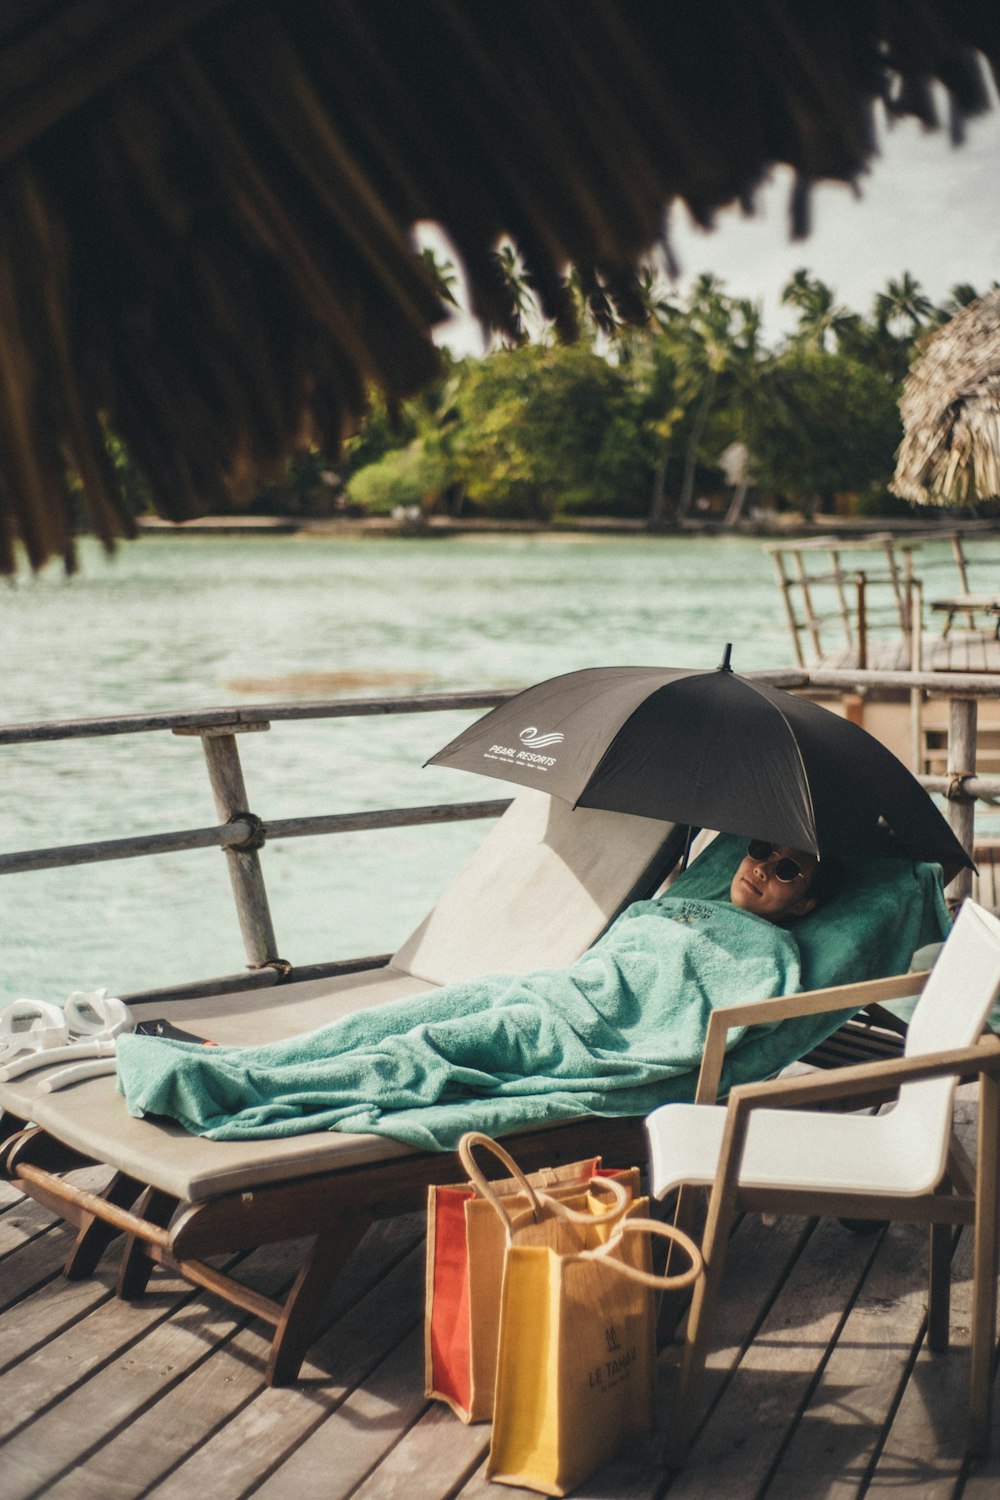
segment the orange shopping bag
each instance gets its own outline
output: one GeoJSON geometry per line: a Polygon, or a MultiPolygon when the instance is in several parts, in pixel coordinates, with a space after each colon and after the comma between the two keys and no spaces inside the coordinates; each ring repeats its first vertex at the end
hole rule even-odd
{"type": "Polygon", "coordinates": [[[598,1224],[589,1229],[552,1217],[532,1244],[513,1236],[506,1250],[492,1439],[486,1474],[490,1479],[563,1497],[632,1440],[651,1428],[655,1374],[655,1289],[680,1289],[701,1275],[702,1259],[693,1241],[671,1226],[639,1216],[642,1200],[609,1232],[598,1224]],[[681,1243],[691,1260],[691,1269],[679,1276],[661,1277],[650,1273],[650,1238],[656,1234],[681,1243]]]}
{"type": "Polygon", "coordinates": [[[624,1194],[614,1193],[612,1215],[615,1221],[638,1190],[639,1170],[604,1171],[598,1157],[524,1175],[507,1152],[488,1137],[471,1133],[461,1140],[458,1152],[470,1179],[467,1183],[429,1188],[425,1336],[425,1394],[446,1401],[463,1420],[473,1422],[492,1419],[501,1291],[508,1226],[543,1216],[549,1203],[559,1201],[570,1211],[600,1212],[600,1183],[610,1181],[621,1184],[624,1194]],[[471,1156],[476,1144],[494,1153],[512,1175],[508,1178],[487,1183],[471,1156]]]}

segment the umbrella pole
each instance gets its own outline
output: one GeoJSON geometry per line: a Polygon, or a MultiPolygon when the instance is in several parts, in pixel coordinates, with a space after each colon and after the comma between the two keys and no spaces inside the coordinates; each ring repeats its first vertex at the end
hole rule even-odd
{"type": "Polygon", "coordinates": [[[695,829],[693,825],[688,825],[686,835],[684,848],[680,864],[680,871],[687,870],[691,847],[695,836],[700,830],[695,829]]]}

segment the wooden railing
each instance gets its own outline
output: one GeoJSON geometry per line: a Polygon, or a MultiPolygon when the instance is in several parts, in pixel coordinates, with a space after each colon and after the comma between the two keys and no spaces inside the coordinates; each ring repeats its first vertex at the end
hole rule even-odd
{"type": "MultiPolygon", "coordinates": [[[[250,808],[237,741],[239,734],[265,731],[272,722],[428,713],[492,707],[514,695],[509,691],[486,691],[313,703],[236,706],[116,717],[0,726],[0,746],[161,732],[200,737],[219,822],[213,826],[0,853],[0,874],[12,874],[210,847],[220,847],[225,854],[250,974],[235,975],[154,992],[161,997],[218,993],[252,984],[269,985],[286,978],[291,968],[279,954],[258,852],[264,843],[280,839],[442,823],[499,816],[509,804],[509,798],[267,820],[250,808]]],[[[1000,695],[1000,680],[989,675],[851,670],[829,671],[790,670],[744,674],[753,679],[790,690],[835,689],[849,695],[877,689],[943,696],[951,700],[946,774],[918,777],[924,787],[947,798],[949,821],[965,849],[974,851],[976,799],[1000,800],[1000,779],[976,775],[977,701],[1000,695]]],[[[296,979],[346,972],[386,962],[387,954],[295,968],[296,979]]],[[[971,875],[964,870],[949,887],[949,898],[958,901],[970,892],[971,875]]]]}
{"type": "MultiPolygon", "coordinates": [[[[955,570],[949,592],[969,593],[969,563],[960,532],[931,531],[924,533],[873,533],[863,538],[818,537],[768,544],[764,550],[772,557],[796,662],[803,667],[817,663],[831,652],[831,630],[839,648],[851,654],[853,662],[863,670],[867,665],[869,640],[885,631],[908,642],[912,653],[914,638],[919,641],[921,612],[918,581],[914,569],[914,553],[925,542],[949,542],[951,557],[922,558],[920,571],[955,570]]],[[[911,656],[906,665],[919,667],[919,661],[911,656]]]]}
{"type": "MultiPolygon", "coordinates": [[[[286,978],[292,967],[280,956],[258,852],[265,842],[281,839],[451,822],[497,816],[509,805],[510,798],[269,820],[251,811],[236,736],[270,729],[271,722],[380,716],[493,707],[512,695],[509,691],[419,695],[391,698],[229,707],[0,726],[0,746],[161,732],[200,737],[219,822],[214,826],[0,853],[0,876],[217,846],[225,852],[232,891],[251,978],[240,974],[154,992],[164,998],[223,992],[254,983],[264,986],[286,978]]],[[[297,979],[345,972],[385,962],[387,954],[295,968],[297,979]]]]}

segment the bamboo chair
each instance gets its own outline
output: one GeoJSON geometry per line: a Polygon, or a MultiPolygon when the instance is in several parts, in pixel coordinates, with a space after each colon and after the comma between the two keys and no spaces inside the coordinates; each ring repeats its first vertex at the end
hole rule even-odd
{"type": "MultiPolygon", "coordinates": [[[[676,1404],[671,1414],[670,1463],[681,1463],[693,1439],[712,1322],[720,1296],[727,1244],[736,1210],[928,1222],[930,1226],[928,1345],[934,1351],[947,1349],[950,1286],[949,1225],[975,1225],[969,1452],[978,1456],[989,1452],[991,1375],[996,1320],[998,1231],[998,1136],[1000,1132],[1000,1037],[981,1034],[1000,989],[1000,921],[967,900],[931,974],[925,978],[902,1058],[733,1088],[726,1105],[684,1104],[662,1106],[646,1120],[651,1154],[651,1193],[660,1198],[688,1183],[711,1188],[702,1246],[706,1269],[691,1305],[676,1404]],[[957,1079],[975,1074],[979,1082],[978,1151],[974,1170],[950,1130],[957,1079]],[[827,1112],[822,1106],[848,1103],[890,1086],[899,1090],[895,1108],[878,1116],[827,1112]]],[[[728,1028],[821,1011],[822,991],[715,1012],[710,1025],[699,1098],[715,1097],[728,1028]]]]}

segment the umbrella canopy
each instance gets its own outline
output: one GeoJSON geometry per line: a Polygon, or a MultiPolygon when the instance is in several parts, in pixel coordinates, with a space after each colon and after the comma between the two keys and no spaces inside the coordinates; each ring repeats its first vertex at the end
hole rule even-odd
{"type": "Polygon", "coordinates": [[[897,455],[897,466],[890,488],[899,496],[917,504],[964,505],[1000,497],[1000,290],[994,290],[966,307],[924,343],[923,352],[906,381],[900,403],[905,435],[897,455]]]}
{"type": "Polygon", "coordinates": [[[818,854],[892,852],[939,862],[953,871],[972,863],[926,792],[901,762],[868,732],[818,705],[721,668],[714,671],[644,667],[607,667],[568,673],[533,686],[496,708],[434,755],[427,764],[450,766],[540,788],[577,805],[626,812],[768,840],[818,854]]]}
{"type": "Polygon", "coordinates": [[[874,104],[937,124],[932,85],[944,85],[956,139],[963,119],[989,106],[982,59],[1000,63],[1000,10],[951,0],[872,5],[708,0],[231,0],[19,0],[0,11],[0,571],[12,570],[17,535],[34,565],[70,550],[81,506],[100,537],[128,533],[131,522],[104,449],[108,426],[126,443],[162,515],[174,519],[240,506],[286,454],[313,439],[332,452],[359,421],[373,386],[395,402],[420,388],[438,369],[430,331],[446,311],[411,237],[420,220],[443,225],[463,266],[473,312],[493,327],[513,329],[515,312],[493,253],[504,234],[516,241],[545,314],[571,334],[575,315],[563,279],[571,264],[628,319],[643,317],[634,277],[638,262],[662,236],[665,208],[679,198],[703,224],[720,205],[750,197],[774,162],[794,169],[793,226],[805,233],[809,183],[823,178],[854,180],[876,151],[874,104]]]}

